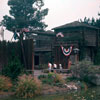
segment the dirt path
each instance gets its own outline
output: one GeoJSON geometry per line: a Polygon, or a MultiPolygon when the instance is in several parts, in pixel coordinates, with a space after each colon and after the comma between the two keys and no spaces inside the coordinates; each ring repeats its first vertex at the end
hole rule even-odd
{"type": "Polygon", "coordinates": [[[41,70],[34,70],[34,76],[37,77],[41,75],[47,75],[47,73],[43,73],[43,71],[41,70]]]}

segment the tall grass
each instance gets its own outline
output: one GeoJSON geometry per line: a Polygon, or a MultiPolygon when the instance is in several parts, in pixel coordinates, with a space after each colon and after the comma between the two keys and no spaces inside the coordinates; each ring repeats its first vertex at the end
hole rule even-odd
{"type": "Polygon", "coordinates": [[[12,86],[12,82],[11,82],[10,78],[6,77],[1,75],[0,78],[0,92],[5,91],[9,91],[10,90],[12,86]]]}
{"type": "Polygon", "coordinates": [[[35,78],[31,75],[24,75],[26,74],[23,75],[18,77],[18,83],[16,87],[16,94],[15,92],[16,96],[24,98],[30,98],[35,96],[41,93],[41,82],[36,78],[35,78]]]}

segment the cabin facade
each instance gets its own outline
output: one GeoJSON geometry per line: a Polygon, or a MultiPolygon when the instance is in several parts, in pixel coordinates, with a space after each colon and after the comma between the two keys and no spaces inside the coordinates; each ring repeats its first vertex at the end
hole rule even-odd
{"type": "Polygon", "coordinates": [[[86,59],[92,61],[94,61],[94,59],[97,49],[99,45],[99,37],[100,39],[99,33],[99,29],[93,26],[88,25],[77,21],[67,24],[54,28],[53,29],[55,33],[57,37],[55,37],[54,48],[55,49],[54,52],[55,52],[54,55],[55,61],[58,65],[60,63],[65,67],[63,68],[68,68],[68,63],[69,59],[71,60],[72,64],[74,64],[79,60],[86,59]],[[63,55],[61,49],[60,45],[62,45],[66,48],[71,47],[69,46],[73,45],[73,49],[71,55],[66,57],[66,56],[63,55]],[[74,50],[76,49],[74,48],[78,48],[79,52],[77,52],[77,55],[74,50]],[[58,37],[57,35],[62,33],[63,37],[59,35],[58,37]]]}
{"type": "Polygon", "coordinates": [[[69,69],[69,62],[71,59],[72,64],[76,64],[78,60],[86,59],[92,61],[94,61],[97,50],[100,44],[99,39],[100,38],[99,31],[100,31],[99,28],[97,28],[93,26],[88,25],[77,21],[57,27],[53,28],[54,32],[49,31],[41,32],[42,31],[36,32],[37,31],[33,32],[38,35],[33,36],[34,44],[34,63],[35,67],[46,64],[46,66],[48,62],[54,63],[58,64],[56,65],[62,64],[63,68],[67,69],[68,67],[69,69]],[[67,49],[71,46],[73,46],[72,52],[71,53],[69,56],[65,56],[62,51],[61,46],[62,46],[67,49]]]}
{"type": "Polygon", "coordinates": [[[52,57],[53,59],[52,55],[52,51],[54,40],[55,35],[54,32],[50,31],[44,31],[46,32],[41,32],[37,33],[37,34],[34,38],[34,53],[35,51],[34,58],[34,62],[35,68],[39,68],[40,65],[45,65],[46,64],[47,66],[48,62],[52,62],[52,57]]]}

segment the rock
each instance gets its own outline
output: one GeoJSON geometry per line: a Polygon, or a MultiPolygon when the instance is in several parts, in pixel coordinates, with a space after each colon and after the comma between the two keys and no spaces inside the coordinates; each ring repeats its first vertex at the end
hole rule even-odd
{"type": "Polygon", "coordinates": [[[74,89],[72,90],[77,90],[78,88],[74,85],[67,85],[66,83],[66,85],[70,90],[74,89]]]}

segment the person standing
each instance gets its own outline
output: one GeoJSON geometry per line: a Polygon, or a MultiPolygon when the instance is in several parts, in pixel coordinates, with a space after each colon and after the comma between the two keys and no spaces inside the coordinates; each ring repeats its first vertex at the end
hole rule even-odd
{"type": "Polygon", "coordinates": [[[57,66],[58,65],[54,63],[53,66],[55,74],[56,72],[57,66]]]}
{"type": "Polygon", "coordinates": [[[49,61],[48,66],[49,73],[50,71],[51,73],[52,65],[49,61]]]}
{"type": "Polygon", "coordinates": [[[61,73],[62,71],[62,64],[59,64],[59,67],[61,73]]]}
{"type": "Polygon", "coordinates": [[[68,61],[68,69],[70,69],[72,63],[70,59],[68,61]]]}
{"type": "Polygon", "coordinates": [[[57,64],[54,63],[53,67],[55,68],[53,69],[57,69],[57,64]]]}

